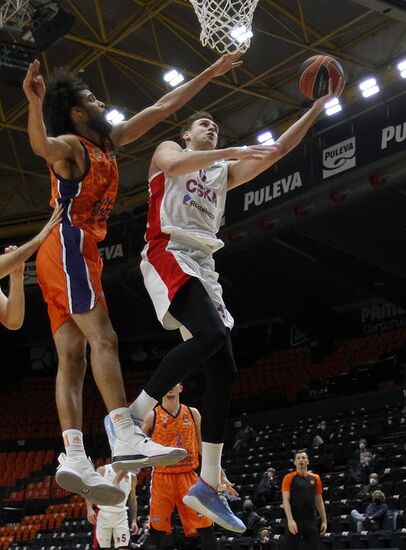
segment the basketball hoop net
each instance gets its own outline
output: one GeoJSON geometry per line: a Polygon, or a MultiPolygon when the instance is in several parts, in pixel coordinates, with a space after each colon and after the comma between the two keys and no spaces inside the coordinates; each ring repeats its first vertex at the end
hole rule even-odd
{"type": "Polygon", "coordinates": [[[252,21],[254,12],[259,0],[190,0],[197,15],[201,28],[200,40],[204,46],[208,45],[210,48],[215,49],[221,54],[239,51],[244,52],[249,48],[252,35],[252,21]]]}

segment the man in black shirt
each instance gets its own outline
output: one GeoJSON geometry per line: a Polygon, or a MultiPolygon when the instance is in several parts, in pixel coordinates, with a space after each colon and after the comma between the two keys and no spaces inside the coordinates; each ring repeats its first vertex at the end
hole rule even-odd
{"type": "Polygon", "coordinates": [[[319,476],[308,470],[309,458],[306,451],[297,451],[294,455],[294,464],[297,470],[286,475],[283,480],[282,486],[283,504],[288,524],[288,528],[286,534],[286,546],[287,550],[296,550],[300,545],[303,539],[305,550],[317,550],[319,547],[319,532],[316,519],[316,508],[322,520],[320,531],[320,535],[324,535],[327,529],[327,521],[324,503],[322,497],[322,484],[319,476]]]}

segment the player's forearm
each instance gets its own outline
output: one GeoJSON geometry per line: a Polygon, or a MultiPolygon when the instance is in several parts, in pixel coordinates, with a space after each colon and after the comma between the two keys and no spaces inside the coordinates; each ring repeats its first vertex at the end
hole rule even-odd
{"type": "Polygon", "coordinates": [[[209,82],[212,77],[213,69],[210,67],[190,81],[172,90],[161,98],[154,104],[121,125],[117,125],[112,131],[110,136],[116,147],[125,145],[134,141],[157,124],[163,121],[183,106],[192,98],[209,82]]]}
{"type": "Polygon", "coordinates": [[[20,267],[22,263],[28,259],[40,246],[40,241],[38,236],[33,239],[27,243],[21,246],[12,252],[0,256],[0,279],[8,275],[20,267]]]}
{"type": "Polygon", "coordinates": [[[137,500],[135,498],[135,500],[129,503],[129,508],[131,521],[135,521],[137,520],[138,510],[137,500]]]}
{"type": "Polygon", "coordinates": [[[31,146],[35,154],[46,159],[48,158],[50,149],[50,144],[43,118],[42,109],[42,103],[37,103],[33,104],[31,102],[29,106],[28,127],[28,132],[31,146]]]}
{"type": "Polygon", "coordinates": [[[306,134],[321,111],[321,106],[318,104],[314,104],[305,114],[286,131],[280,137],[276,142],[280,144],[282,149],[283,155],[285,155],[295,148],[303,139],[306,134]]]}
{"type": "Polygon", "coordinates": [[[289,498],[287,496],[283,495],[283,506],[286,517],[288,522],[293,521],[295,521],[294,520],[291,509],[290,502],[289,498]]]}
{"type": "Polygon", "coordinates": [[[87,512],[88,513],[92,512],[93,510],[93,504],[89,501],[85,499],[86,506],[87,512]]]}
{"type": "Polygon", "coordinates": [[[168,158],[163,158],[158,160],[157,164],[159,168],[168,175],[180,175],[209,167],[216,161],[233,158],[233,148],[224,149],[205,151],[189,151],[176,154],[168,158]]]}
{"type": "Polygon", "coordinates": [[[327,519],[325,509],[324,503],[322,498],[320,497],[318,498],[316,498],[316,507],[319,514],[323,523],[327,523],[327,519]]]}
{"type": "Polygon", "coordinates": [[[25,309],[24,286],[24,277],[22,273],[13,273],[10,278],[10,290],[7,302],[5,316],[3,323],[9,330],[15,330],[20,329],[23,323],[25,309]]]}
{"type": "Polygon", "coordinates": [[[211,66],[191,80],[169,92],[158,101],[156,105],[160,107],[165,118],[169,116],[184,105],[206,86],[206,84],[213,78],[213,70],[211,66]]]}

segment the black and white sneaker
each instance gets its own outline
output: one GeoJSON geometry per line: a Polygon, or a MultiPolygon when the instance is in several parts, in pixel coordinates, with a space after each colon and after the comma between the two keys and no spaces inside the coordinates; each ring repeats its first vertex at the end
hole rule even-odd
{"type": "Polygon", "coordinates": [[[125,470],[130,471],[139,468],[163,465],[169,465],[174,464],[186,458],[187,452],[185,449],[177,447],[166,447],[154,442],[144,434],[138,425],[134,424],[134,430],[133,434],[129,440],[123,441],[116,438],[114,427],[109,417],[105,417],[105,425],[112,451],[112,466],[115,471],[125,470]]]}

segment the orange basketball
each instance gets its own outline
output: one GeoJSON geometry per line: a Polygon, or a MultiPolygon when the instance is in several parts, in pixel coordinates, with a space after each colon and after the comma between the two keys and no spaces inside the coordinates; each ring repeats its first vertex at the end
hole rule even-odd
{"type": "Polygon", "coordinates": [[[343,77],[343,69],[339,62],[333,57],[325,55],[316,55],[306,60],[301,66],[299,70],[299,87],[301,91],[308,99],[315,100],[327,94],[329,87],[329,79],[331,78],[334,90],[340,78],[343,77]]]}

